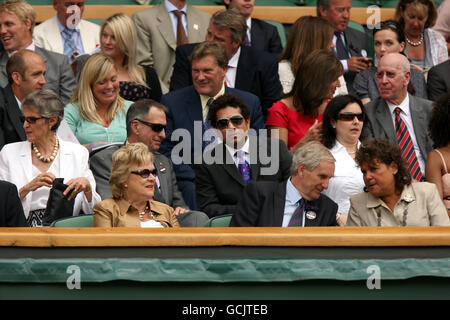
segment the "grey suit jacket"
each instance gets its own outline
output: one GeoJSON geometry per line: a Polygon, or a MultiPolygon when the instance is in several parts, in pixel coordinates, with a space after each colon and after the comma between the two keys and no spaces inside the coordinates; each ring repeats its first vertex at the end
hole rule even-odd
{"type": "MultiPolygon", "coordinates": [[[[68,61],[67,57],[61,54],[49,51],[36,46],[35,51],[43,60],[46,66],[46,71],[45,78],[47,82],[43,89],[48,89],[53,91],[58,94],[64,103],[67,103],[70,99],[75,88],[76,84],[73,72],[68,61]]],[[[5,87],[8,83],[6,71],[6,65],[9,58],[7,51],[2,51],[0,54],[0,86],[5,87]]]]}
{"type": "MultiPolygon", "coordinates": [[[[428,135],[428,126],[432,105],[431,101],[409,95],[411,117],[417,142],[421,153],[425,161],[429,152],[433,149],[433,143],[431,139],[428,135]]],[[[394,126],[387,103],[383,99],[379,97],[366,105],[366,110],[371,124],[369,134],[371,137],[387,139],[397,145],[398,145],[394,126]]]]}
{"type": "MultiPolygon", "coordinates": [[[[101,146],[98,148],[91,151],[90,156],[89,164],[97,184],[96,188],[97,192],[101,196],[102,200],[113,197],[109,185],[109,180],[112,163],[112,154],[125,144],[121,143],[112,143],[101,146]]],[[[154,156],[154,163],[155,167],[158,171],[158,177],[163,198],[164,198],[164,203],[174,208],[179,207],[188,208],[177,186],[175,175],[171,161],[165,156],[157,152],[153,152],[154,156]]]]}
{"type": "MultiPolygon", "coordinates": [[[[152,7],[138,12],[133,15],[133,20],[135,23],[137,31],[137,62],[142,65],[149,65],[154,67],[163,85],[163,93],[168,92],[170,78],[172,73],[175,57],[176,41],[169,15],[163,2],[152,7]]],[[[204,41],[207,29],[211,15],[205,12],[187,5],[186,19],[187,17],[188,30],[187,32],[189,43],[194,43],[204,41]]]]}

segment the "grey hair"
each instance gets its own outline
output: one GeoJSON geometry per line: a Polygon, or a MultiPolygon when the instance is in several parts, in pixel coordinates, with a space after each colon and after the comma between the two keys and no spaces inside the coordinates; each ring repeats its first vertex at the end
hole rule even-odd
{"type": "Polygon", "coordinates": [[[64,105],[61,100],[57,94],[50,90],[43,90],[41,91],[35,92],[28,94],[25,98],[22,103],[22,108],[34,108],[42,117],[47,118],[58,117],[58,122],[50,129],[55,132],[59,126],[62,119],[64,115],[64,105]]]}
{"type": "Polygon", "coordinates": [[[291,168],[291,176],[295,176],[297,174],[299,166],[303,163],[308,171],[312,171],[319,165],[321,161],[327,161],[335,164],[335,159],[329,150],[322,144],[316,141],[311,141],[298,148],[294,153],[291,168]]]}
{"type": "Polygon", "coordinates": [[[331,0],[317,0],[316,4],[316,8],[317,16],[320,17],[320,7],[325,8],[323,9],[327,10],[329,9],[331,4],[331,0]]]}

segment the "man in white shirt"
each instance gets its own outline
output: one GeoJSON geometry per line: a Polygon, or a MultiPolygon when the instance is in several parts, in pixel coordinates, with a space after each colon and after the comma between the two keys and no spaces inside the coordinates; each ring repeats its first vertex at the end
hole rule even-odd
{"type": "Polygon", "coordinates": [[[413,178],[420,180],[424,179],[425,169],[425,164],[428,153],[432,150],[432,140],[427,136],[429,118],[431,111],[432,102],[408,94],[407,87],[411,77],[409,60],[403,55],[398,53],[392,53],[383,56],[378,63],[378,70],[376,75],[380,97],[370,102],[366,108],[371,125],[371,135],[374,137],[387,139],[398,145],[404,151],[403,156],[407,161],[413,178]],[[416,170],[412,169],[415,165],[416,170]],[[410,143],[408,137],[410,137],[410,143]]]}
{"type": "Polygon", "coordinates": [[[36,45],[48,50],[56,52],[68,56],[70,64],[76,56],[83,54],[87,54],[91,52],[100,45],[99,38],[100,26],[94,23],[81,19],[84,11],[85,4],[85,0],[53,0],[53,7],[56,11],[56,15],[36,26],[33,35],[36,45]]]}

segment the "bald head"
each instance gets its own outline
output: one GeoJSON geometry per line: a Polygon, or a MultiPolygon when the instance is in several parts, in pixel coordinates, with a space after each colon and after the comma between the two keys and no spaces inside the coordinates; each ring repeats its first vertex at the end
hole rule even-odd
{"type": "Polygon", "coordinates": [[[378,70],[376,75],[380,97],[390,103],[398,105],[406,98],[407,92],[407,88],[411,75],[410,68],[410,64],[408,60],[404,55],[397,53],[390,53],[383,56],[380,60],[378,66],[378,70]]]}

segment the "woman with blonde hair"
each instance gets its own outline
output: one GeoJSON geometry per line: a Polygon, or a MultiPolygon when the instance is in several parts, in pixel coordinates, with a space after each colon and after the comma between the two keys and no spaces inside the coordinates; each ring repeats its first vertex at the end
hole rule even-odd
{"type": "Polygon", "coordinates": [[[156,170],[153,165],[153,155],[149,150],[147,146],[142,143],[133,143],[125,146],[116,151],[113,155],[113,161],[111,169],[111,174],[109,182],[113,197],[97,203],[94,208],[94,227],[141,227],[146,228],[179,227],[178,221],[174,213],[174,209],[164,203],[151,200],[154,194],[156,170]]]}
{"type": "Polygon", "coordinates": [[[111,58],[104,54],[99,53],[91,56],[87,61],[81,73],[80,80],[70,102],[64,109],[64,117],[76,137],[80,143],[88,147],[93,142],[124,142],[127,136],[126,127],[126,113],[132,102],[124,100],[118,93],[119,91],[118,70],[111,58]]]}
{"type": "MultiPolygon", "coordinates": [[[[301,64],[312,51],[322,49],[326,49],[331,51],[334,47],[333,42],[333,36],[334,30],[332,25],[326,20],[320,17],[304,16],[298,19],[291,28],[288,40],[285,48],[280,57],[279,68],[279,73],[280,81],[282,85],[284,94],[288,94],[292,89],[296,75],[301,64]]],[[[343,76],[339,77],[340,87],[336,89],[335,95],[347,94],[347,90],[346,83],[343,76]]]]}
{"type": "MultiPolygon", "coordinates": [[[[117,13],[106,19],[101,26],[100,37],[101,46],[99,51],[112,58],[118,71],[119,91],[120,96],[127,100],[134,101],[146,98],[160,101],[162,94],[159,78],[155,70],[149,66],[141,66],[136,63],[136,45],[137,33],[134,23],[128,15],[121,13],[117,13]]],[[[85,62],[89,55],[84,55],[77,59],[77,67],[79,73],[82,69],[85,62]]]]}

